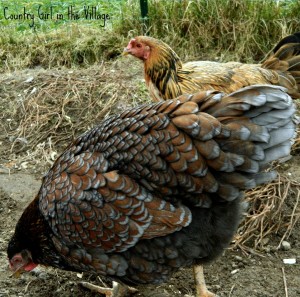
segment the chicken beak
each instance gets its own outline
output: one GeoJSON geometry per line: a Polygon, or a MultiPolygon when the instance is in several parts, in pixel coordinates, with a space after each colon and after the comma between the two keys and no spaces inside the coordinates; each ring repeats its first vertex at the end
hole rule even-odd
{"type": "Polygon", "coordinates": [[[122,55],[125,56],[130,54],[130,49],[126,48],[124,48],[122,55]]]}
{"type": "Polygon", "coordinates": [[[22,271],[20,269],[18,270],[17,270],[10,275],[14,277],[16,278],[19,278],[21,275],[22,271]]]}

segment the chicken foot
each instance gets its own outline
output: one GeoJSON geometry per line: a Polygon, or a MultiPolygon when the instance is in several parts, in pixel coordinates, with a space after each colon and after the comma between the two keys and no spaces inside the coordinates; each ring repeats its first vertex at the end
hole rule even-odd
{"type": "Polygon", "coordinates": [[[103,294],[107,297],[122,297],[130,295],[137,292],[138,290],[132,287],[122,285],[114,281],[113,282],[113,288],[108,288],[97,286],[93,284],[86,282],[80,282],[81,285],[86,288],[94,292],[101,293],[99,294],[103,294]]]}
{"type": "Polygon", "coordinates": [[[195,283],[196,285],[196,297],[217,297],[216,295],[208,291],[208,289],[207,289],[204,277],[203,266],[199,265],[194,265],[193,267],[195,283]]]}

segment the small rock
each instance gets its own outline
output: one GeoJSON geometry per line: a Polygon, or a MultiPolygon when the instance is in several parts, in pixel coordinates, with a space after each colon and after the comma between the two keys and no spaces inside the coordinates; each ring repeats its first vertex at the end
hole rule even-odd
{"type": "Polygon", "coordinates": [[[28,167],[28,162],[24,161],[26,162],[22,162],[20,165],[22,169],[27,169],[28,167]]]}
{"type": "Polygon", "coordinates": [[[268,244],[270,239],[268,238],[263,238],[262,241],[262,245],[267,245],[268,244]]]}
{"type": "Polygon", "coordinates": [[[34,79],[35,78],[31,76],[29,77],[23,82],[28,83],[29,83],[33,81],[34,79]]]}
{"type": "Polygon", "coordinates": [[[236,274],[239,270],[240,269],[236,269],[232,271],[231,272],[232,275],[236,274]]]}
{"type": "Polygon", "coordinates": [[[30,94],[34,94],[37,90],[37,88],[35,87],[31,90],[30,94]]]}
{"type": "Polygon", "coordinates": [[[242,262],[243,260],[243,258],[239,256],[235,256],[235,258],[238,262],[242,262]]]}
{"type": "Polygon", "coordinates": [[[282,250],[287,251],[291,249],[291,244],[289,242],[285,241],[283,241],[281,245],[282,250]]]}
{"type": "Polygon", "coordinates": [[[46,272],[40,272],[38,276],[39,278],[44,280],[49,279],[49,274],[46,272]]]}

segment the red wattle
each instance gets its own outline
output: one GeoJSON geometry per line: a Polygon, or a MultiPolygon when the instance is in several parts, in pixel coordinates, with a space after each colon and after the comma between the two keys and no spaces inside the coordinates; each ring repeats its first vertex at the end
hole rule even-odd
{"type": "Polygon", "coordinates": [[[36,264],[32,262],[30,263],[24,267],[25,272],[26,271],[30,271],[34,269],[34,268],[38,266],[38,264],[36,264]]]}

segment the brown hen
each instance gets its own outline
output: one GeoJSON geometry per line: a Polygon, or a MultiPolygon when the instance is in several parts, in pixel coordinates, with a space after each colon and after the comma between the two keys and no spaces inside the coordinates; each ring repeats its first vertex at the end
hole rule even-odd
{"type": "MultiPolygon", "coordinates": [[[[241,199],[245,190],[270,181],[277,175],[272,171],[264,172],[270,162],[289,155],[291,144],[295,131],[293,120],[295,109],[291,98],[282,88],[269,86],[252,86],[226,96],[216,91],[206,91],[191,95],[184,95],[176,99],[141,106],[111,117],[76,139],[57,160],[44,178],[37,196],[25,210],[17,224],[7,250],[10,266],[15,271],[30,270],[39,264],[56,267],[64,270],[79,271],[108,276],[114,280],[130,285],[166,282],[173,272],[180,268],[212,261],[228,246],[236,230],[241,217],[241,199]]],[[[198,281],[198,296],[209,296],[201,289],[198,281]]]]}
{"type": "Polygon", "coordinates": [[[288,89],[288,93],[295,98],[300,98],[300,33],[296,33],[281,40],[275,48],[273,54],[261,64],[246,64],[235,62],[222,63],[206,61],[200,61],[190,62],[183,64],[178,56],[168,45],[161,41],[147,36],[139,36],[131,39],[128,45],[124,50],[124,54],[130,54],[142,60],[144,64],[144,77],[151,96],[154,100],[158,101],[162,99],[171,99],[183,94],[193,93],[202,90],[216,90],[230,93],[247,86],[258,84],[269,84],[282,86],[288,89]]]}

